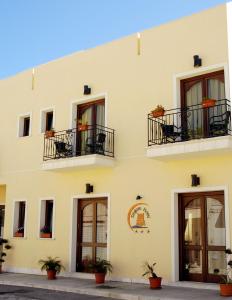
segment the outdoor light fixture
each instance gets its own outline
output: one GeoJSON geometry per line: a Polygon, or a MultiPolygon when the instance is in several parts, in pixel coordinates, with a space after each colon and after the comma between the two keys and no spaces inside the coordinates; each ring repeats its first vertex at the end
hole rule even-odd
{"type": "Polygon", "coordinates": [[[92,185],[88,183],[86,185],[86,193],[92,193],[93,191],[93,185],[92,185]]]}
{"type": "Polygon", "coordinates": [[[200,55],[195,55],[193,56],[194,62],[194,67],[198,67],[202,66],[202,59],[198,56],[200,55]]]}
{"type": "Polygon", "coordinates": [[[192,180],[192,186],[196,186],[200,185],[200,176],[199,178],[196,174],[192,174],[191,176],[192,180]]]}
{"type": "Polygon", "coordinates": [[[84,90],[83,94],[86,95],[92,94],[91,93],[91,89],[88,85],[84,85],[84,90]]]}
{"type": "Polygon", "coordinates": [[[143,198],[143,196],[139,195],[137,195],[136,198],[136,200],[139,200],[143,198]]]}

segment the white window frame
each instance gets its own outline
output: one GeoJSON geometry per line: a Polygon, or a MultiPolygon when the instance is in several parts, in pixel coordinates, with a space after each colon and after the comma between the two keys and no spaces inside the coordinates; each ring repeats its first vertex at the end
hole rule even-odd
{"type": "Polygon", "coordinates": [[[55,238],[55,197],[44,197],[39,199],[39,207],[38,224],[38,228],[37,232],[38,232],[37,238],[39,239],[46,240],[54,240],[55,238]],[[52,225],[52,237],[50,238],[41,238],[40,235],[40,229],[45,225],[41,225],[45,223],[45,211],[46,207],[45,203],[47,203],[44,201],[49,201],[49,200],[53,201],[53,208],[52,225]]]}
{"type": "Polygon", "coordinates": [[[13,211],[12,228],[12,238],[16,238],[25,239],[27,238],[27,211],[28,207],[27,200],[25,199],[18,199],[13,201],[13,211]],[[25,210],[24,227],[24,236],[22,237],[16,237],[14,236],[16,231],[18,227],[19,211],[19,202],[25,202],[25,210]]]}
{"type": "Polygon", "coordinates": [[[18,116],[17,133],[17,137],[20,138],[24,138],[29,137],[31,136],[32,128],[32,112],[28,112],[28,113],[21,114],[18,116]],[[30,119],[29,135],[28,136],[24,136],[23,133],[24,129],[23,125],[24,127],[24,119],[26,118],[29,117],[30,119]]]}
{"type": "Polygon", "coordinates": [[[45,133],[46,121],[46,113],[49,112],[53,112],[53,117],[52,128],[56,129],[55,128],[55,111],[54,107],[50,107],[48,108],[44,108],[40,110],[40,124],[39,133],[45,134],[43,133],[45,133]]]}

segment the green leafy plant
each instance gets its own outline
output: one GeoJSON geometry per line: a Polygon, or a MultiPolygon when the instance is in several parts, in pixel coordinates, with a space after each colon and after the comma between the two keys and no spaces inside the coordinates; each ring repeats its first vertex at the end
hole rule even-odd
{"type": "Polygon", "coordinates": [[[0,238],[0,249],[1,247],[0,254],[0,266],[4,261],[5,263],[4,257],[8,256],[7,255],[5,251],[4,253],[4,249],[7,250],[11,249],[12,247],[9,243],[7,239],[0,238]]]}
{"type": "MultiPolygon", "coordinates": [[[[231,248],[230,250],[229,248],[225,250],[225,252],[227,259],[227,263],[226,276],[221,276],[222,282],[222,283],[227,284],[232,284],[232,253],[231,248]]],[[[219,274],[220,270],[218,269],[214,269],[214,274],[219,274]]]]}
{"type": "Polygon", "coordinates": [[[156,263],[148,264],[150,263],[146,261],[143,265],[144,271],[145,271],[142,275],[143,277],[147,276],[146,277],[158,278],[158,277],[154,270],[155,270],[156,263]]]}
{"type": "Polygon", "coordinates": [[[64,266],[61,264],[61,260],[58,257],[52,258],[50,255],[47,259],[43,260],[39,260],[39,264],[43,265],[41,267],[41,271],[47,270],[45,271],[52,270],[56,271],[57,274],[61,272],[59,271],[63,270],[61,269],[65,270],[64,266]]]}
{"type": "Polygon", "coordinates": [[[111,273],[113,268],[111,263],[110,262],[110,261],[98,258],[97,258],[95,262],[94,261],[90,261],[88,267],[89,269],[95,273],[102,273],[106,274],[107,272],[111,273]]]}

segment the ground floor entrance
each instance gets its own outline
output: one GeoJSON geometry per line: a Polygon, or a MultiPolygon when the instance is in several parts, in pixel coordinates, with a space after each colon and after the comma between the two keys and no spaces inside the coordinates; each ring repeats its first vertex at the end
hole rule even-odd
{"type": "Polygon", "coordinates": [[[107,259],[107,198],[89,198],[87,199],[79,199],[78,203],[77,218],[77,255],[76,260],[77,264],[76,271],[88,272],[87,265],[89,260],[94,260],[94,261],[98,258],[103,259],[107,259]]]}
{"type": "Polygon", "coordinates": [[[226,255],[225,257],[226,241],[225,214],[224,197],[224,192],[205,192],[203,193],[188,193],[179,195],[179,250],[180,272],[180,280],[184,280],[204,282],[220,282],[220,275],[225,274],[226,266],[226,255]]]}

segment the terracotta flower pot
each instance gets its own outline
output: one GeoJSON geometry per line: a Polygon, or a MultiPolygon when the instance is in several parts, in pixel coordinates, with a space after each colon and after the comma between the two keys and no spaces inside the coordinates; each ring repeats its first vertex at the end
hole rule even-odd
{"type": "Polygon", "coordinates": [[[220,284],[220,295],[223,296],[232,296],[232,284],[220,284]]]}
{"type": "Polygon", "coordinates": [[[88,130],[88,125],[86,124],[82,124],[84,125],[81,124],[79,125],[78,126],[78,131],[83,131],[88,130]]]}
{"type": "Polygon", "coordinates": [[[52,236],[52,234],[50,233],[40,233],[40,238],[51,238],[52,236]]]}
{"type": "Polygon", "coordinates": [[[24,237],[24,233],[20,232],[15,232],[14,237],[24,237]]]}
{"type": "Polygon", "coordinates": [[[160,277],[155,278],[151,277],[149,278],[150,284],[150,288],[153,289],[161,288],[161,284],[162,278],[160,277]]]}
{"type": "Polygon", "coordinates": [[[155,118],[159,117],[164,116],[165,110],[161,110],[157,111],[152,111],[152,114],[154,118],[155,118]]]}
{"type": "Polygon", "coordinates": [[[104,273],[95,273],[95,276],[96,284],[101,284],[105,282],[105,278],[106,274],[104,273]]]}
{"type": "Polygon", "coordinates": [[[47,278],[48,280],[52,280],[56,279],[56,271],[54,270],[47,270],[47,278]]]}
{"type": "Polygon", "coordinates": [[[55,131],[53,130],[48,130],[50,131],[46,131],[45,134],[46,138],[54,137],[55,133],[55,131]]]}
{"type": "Polygon", "coordinates": [[[202,102],[202,107],[205,108],[211,107],[215,106],[216,100],[214,99],[204,99],[202,102]]]}

